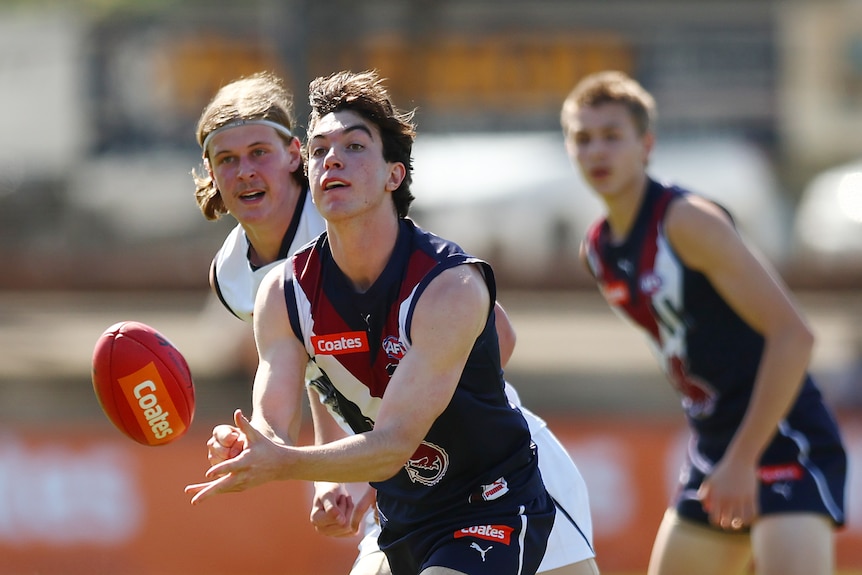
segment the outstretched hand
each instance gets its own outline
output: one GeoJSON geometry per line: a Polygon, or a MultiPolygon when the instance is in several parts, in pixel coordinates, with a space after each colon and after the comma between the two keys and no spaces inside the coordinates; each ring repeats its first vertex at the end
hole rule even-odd
{"type": "Polygon", "coordinates": [[[279,447],[254,428],[239,409],[234,412],[235,428],[228,426],[218,426],[214,429],[213,436],[208,443],[208,457],[212,465],[206,472],[207,482],[187,485],[183,491],[193,495],[191,502],[194,505],[217,494],[242,491],[259,485],[276,478],[279,447]]]}

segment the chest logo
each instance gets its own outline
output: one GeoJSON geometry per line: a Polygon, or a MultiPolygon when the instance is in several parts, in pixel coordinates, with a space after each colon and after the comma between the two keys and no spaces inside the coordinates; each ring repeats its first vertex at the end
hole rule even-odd
{"type": "Polygon", "coordinates": [[[662,280],[656,273],[647,273],[640,278],[640,288],[643,293],[650,295],[658,292],[662,285],[662,280]]]}
{"type": "Polygon", "coordinates": [[[400,361],[403,357],[406,351],[406,347],[397,337],[389,335],[382,341],[382,347],[388,358],[400,361]]]}
{"type": "Polygon", "coordinates": [[[445,450],[440,447],[429,442],[423,441],[416,451],[406,463],[405,468],[409,478],[414,483],[420,483],[428,486],[432,486],[438,483],[444,476],[448,468],[448,455],[445,450]]]}
{"type": "Polygon", "coordinates": [[[316,353],[322,355],[337,355],[349,353],[365,352],[369,352],[369,347],[366,333],[363,331],[355,331],[315,336],[311,338],[312,344],[316,353]]]}
{"type": "Polygon", "coordinates": [[[624,281],[612,281],[600,285],[600,289],[607,302],[611,305],[619,306],[627,304],[630,300],[629,289],[627,285],[624,281]]]}

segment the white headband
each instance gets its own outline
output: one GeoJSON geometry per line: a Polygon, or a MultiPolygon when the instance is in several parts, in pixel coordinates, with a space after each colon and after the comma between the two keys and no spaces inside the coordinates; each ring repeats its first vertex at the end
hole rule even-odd
{"type": "Polygon", "coordinates": [[[229,129],[246,125],[263,125],[271,127],[289,138],[293,137],[292,133],[288,128],[281,124],[270,120],[262,119],[240,119],[223,125],[209,133],[205,138],[203,142],[202,147],[205,157],[208,152],[208,145],[213,137],[217,134],[221,132],[229,129]]]}

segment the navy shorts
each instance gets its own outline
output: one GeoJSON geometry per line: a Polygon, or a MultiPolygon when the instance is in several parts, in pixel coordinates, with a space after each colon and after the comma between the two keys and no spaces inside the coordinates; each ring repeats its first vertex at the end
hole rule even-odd
{"type": "Polygon", "coordinates": [[[525,505],[516,507],[497,505],[484,508],[483,512],[461,517],[458,521],[449,520],[441,524],[424,526],[387,545],[382,544],[388,535],[385,528],[380,541],[393,575],[414,575],[431,566],[441,566],[472,575],[533,575],[540,565],[555,518],[555,507],[550,497],[546,493],[525,505]]]}
{"type": "MultiPolygon", "coordinates": [[[[845,523],[844,499],[847,470],[846,454],[840,444],[828,449],[819,449],[792,460],[764,461],[759,469],[759,514],[763,516],[782,513],[806,512],[828,516],[837,527],[845,523]]],[[[706,475],[689,461],[683,469],[680,490],[675,507],[680,516],[713,527],[717,527],[709,523],[708,516],[696,495],[706,475]]]]}

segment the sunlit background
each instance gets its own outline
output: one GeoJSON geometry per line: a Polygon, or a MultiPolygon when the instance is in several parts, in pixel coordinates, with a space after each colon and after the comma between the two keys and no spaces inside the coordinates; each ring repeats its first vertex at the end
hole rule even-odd
{"type": "Polygon", "coordinates": [[[362,0],[184,0],[0,0],[0,435],[0,575],[89,573],[179,575],[234,573],[304,575],[347,574],[357,541],[324,539],[307,524],[310,488],[299,483],[271,486],[191,510],[181,487],[200,478],[206,466],[204,442],[213,423],[227,418],[234,407],[247,407],[254,357],[248,327],[224,312],[208,294],[206,268],[233,221],[206,222],[196,207],[190,173],[201,157],[193,136],[198,115],[221,84],[260,70],[276,71],[294,90],[301,134],[307,113],[306,88],[312,78],[344,69],[378,69],[401,108],[415,108],[420,135],[415,146],[414,219],[492,262],[520,339],[507,373],[530,408],[546,418],[572,453],[590,488],[599,565],[605,573],[644,573],[652,539],[674,482],[684,427],[677,403],[638,336],[609,312],[576,262],[578,241],[600,208],[565,156],[558,118],[564,96],[583,75],[606,68],[627,71],[655,95],[659,107],[658,142],[650,171],[720,201],[733,211],[743,233],[794,289],[819,338],[812,370],[841,419],[851,456],[848,528],[838,536],[839,567],[862,570],[862,500],[858,489],[862,455],[862,296],[862,2],[855,0],[362,0]],[[197,380],[198,410],[191,434],[164,448],[143,448],[120,436],[98,409],[89,379],[90,354],[100,331],[124,318],[145,321],[168,335],[187,357],[197,380]]]}

